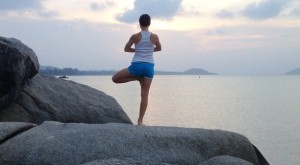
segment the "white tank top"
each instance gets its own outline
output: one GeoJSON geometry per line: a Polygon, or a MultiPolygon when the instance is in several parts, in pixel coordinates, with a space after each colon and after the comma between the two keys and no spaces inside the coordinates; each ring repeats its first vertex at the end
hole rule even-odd
{"type": "Polygon", "coordinates": [[[154,45],[150,38],[151,36],[151,32],[146,31],[142,31],[140,32],[142,36],[142,37],[140,41],[136,44],[135,45],[135,51],[134,58],[133,56],[132,62],[146,62],[155,64],[154,63],[153,53],[154,51],[154,45]]]}

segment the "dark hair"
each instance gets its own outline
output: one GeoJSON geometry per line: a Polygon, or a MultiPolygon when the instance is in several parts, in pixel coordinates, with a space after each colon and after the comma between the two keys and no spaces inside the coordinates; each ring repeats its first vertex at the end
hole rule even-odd
{"type": "Polygon", "coordinates": [[[142,14],[139,19],[139,22],[141,26],[146,27],[150,25],[151,23],[151,19],[149,15],[147,14],[142,14]]]}

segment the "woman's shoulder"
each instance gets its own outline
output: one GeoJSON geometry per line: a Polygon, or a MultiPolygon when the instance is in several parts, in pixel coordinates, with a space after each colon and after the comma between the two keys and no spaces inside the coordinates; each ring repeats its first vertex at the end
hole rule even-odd
{"type": "Polygon", "coordinates": [[[151,33],[151,38],[153,42],[154,39],[154,41],[158,40],[158,35],[154,33],[151,33]]]}
{"type": "Polygon", "coordinates": [[[151,36],[156,37],[158,37],[158,35],[154,33],[151,32],[151,36]]]}
{"type": "Polygon", "coordinates": [[[141,33],[139,32],[140,33],[136,33],[132,35],[130,39],[135,43],[139,42],[141,39],[141,33]]]}
{"type": "Polygon", "coordinates": [[[132,36],[130,37],[137,39],[141,37],[141,33],[139,31],[138,33],[132,34],[132,36]]]}

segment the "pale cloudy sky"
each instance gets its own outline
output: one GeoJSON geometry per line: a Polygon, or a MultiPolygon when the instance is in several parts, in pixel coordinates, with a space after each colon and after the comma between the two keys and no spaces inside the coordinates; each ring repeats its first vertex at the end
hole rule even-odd
{"type": "Polygon", "coordinates": [[[83,70],[115,70],[127,67],[132,59],[132,54],[123,52],[123,47],[131,35],[139,31],[138,20],[140,14],[147,13],[152,16],[152,23],[150,30],[159,35],[162,45],[163,51],[155,54],[156,69],[166,71],[182,71],[195,67],[222,74],[281,74],[293,69],[300,67],[300,0],[245,0],[241,1],[233,0],[108,0],[0,0],[0,36],[17,38],[30,47],[36,52],[41,65],[49,65],[62,68],[67,67],[77,68],[83,70]]]}

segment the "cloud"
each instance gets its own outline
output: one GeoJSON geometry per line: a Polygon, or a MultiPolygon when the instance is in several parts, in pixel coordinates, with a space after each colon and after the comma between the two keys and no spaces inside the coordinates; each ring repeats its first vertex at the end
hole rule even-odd
{"type": "MultiPolygon", "coordinates": [[[[45,18],[49,18],[54,17],[59,15],[57,12],[53,11],[46,11],[42,3],[44,1],[42,0],[21,0],[23,1],[15,0],[0,0],[0,12],[7,13],[5,12],[12,11],[16,13],[21,16],[24,16],[24,12],[26,16],[29,13],[34,16],[45,18]]],[[[3,16],[2,14],[1,16],[3,16]]],[[[4,15],[5,17],[5,14],[4,15]]]]}
{"type": "Polygon", "coordinates": [[[34,50],[38,57],[40,65],[50,65],[62,68],[67,67],[79,68],[84,70],[97,69],[121,69],[122,66],[126,67],[132,58],[120,55],[129,36],[127,32],[131,30],[131,27],[127,25],[118,25],[116,28],[115,24],[93,23],[81,20],[75,20],[69,21],[54,19],[37,19],[19,18],[11,19],[7,17],[0,20],[0,36],[11,38],[12,37],[20,40],[34,50]],[[115,36],[117,33],[119,39],[110,36],[115,36]]]}
{"type": "Polygon", "coordinates": [[[18,0],[0,0],[0,11],[18,10],[30,9],[34,8],[38,8],[42,7],[41,2],[43,1],[39,0],[20,0],[22,1],[18,0]]]}
{"type": "Polygon", "coordinates": [[[263,20],[272,18],[278,16],[281,12],[291,0],[263,0],[258,3],[252,3],[246,6],[247,7],[243,10],[242,11],[242,15],[243,15],[251,19],[258,20],[263,20]]]}
{"type": "Polygon", "coordinates": [[[180,7],[182,0],[135,0],[134,4],[134,8],[117,17],[118,20],[122,22],[131,23],[136,22],[141,14],[147,13],[148,14],[153,18],[166,19],[170,19],[176,14],[180,7]]]}
{"type": "Polygon", "coordinates": [[[111,7],[115,5],[116,4],[112,1],[103,1],[105,2],[100,4],[98,3],[92,3],[90,4],[90,8],[94,11],[100,11],[109,7],[111,7]]]}
{"type": "Polygon", "coordinates": [[[295,17],[299,17],[300,15],[300,1],[293,1],[293,2],[289,4],[289,6],[287,10],[287,14],[290,16],[295,17]]]}
{"type": "Polygon", "coordinates": [[[227,10],[222,10],[215,15],[218,17],[224,19],[233,18],[234,17],[234,13],[227,10]]]}
{"type": "Polygon", "coordinates": [[[295,9],[291,11],[291,15],[295,16],[300,17],[300,8],[296,9],[295,9]]]}
{"type": "Polygon", "coordinates": [[[46,18],[52,18],[60,15],[58,14],[60,13],[58,13],[54,11],[50,11],[36,10],[38,11],[34,12],[35,14],[41,17],[46,18]]]}

